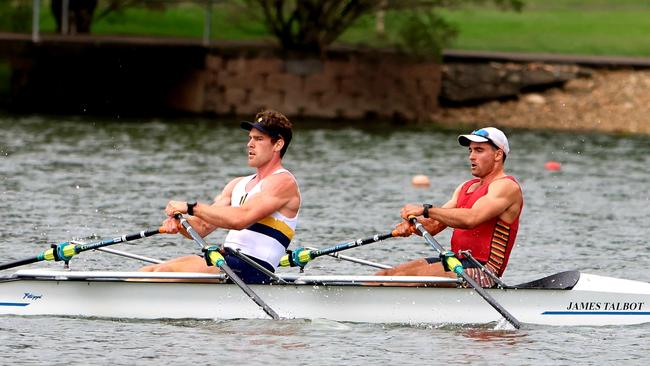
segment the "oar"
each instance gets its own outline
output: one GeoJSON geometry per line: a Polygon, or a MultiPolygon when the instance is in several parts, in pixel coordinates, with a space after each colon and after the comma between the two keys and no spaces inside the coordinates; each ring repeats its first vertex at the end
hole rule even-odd
{"type": "Polygon", "coordinates": [[[415,217],[411,217],[410,221],[414,224],[416,228],[426,240],[440,255],[446,266],[460,277],[466,282],[485,300],[496,310],[510,323],[518,330],[521,326],[520,322],[494,299],[465,272],[461,263],[455,256],[453,252],[445,250],[422,225],[415,217]]]}
{"type": "Polygon", "coordinates": [[[318,257],[365,245],[387,239],[396,236],[395,230],[391,232],[382,234],[376,234],[372,237],[364,238],[336,245],[335,246],[323,249],[316,249],[298,248],[294,250],[289,254],[283,256],[280,261],[280,266],[285,267],[293,267],[298,266],[303,267],[310,261],[318,257]]]}
{"type": "Polygon", "coordinates": [[[119,250],[108,248],[96,248],[97,251],[108,253],[124,257],[138,260],[150,263],[157,264],[163,263],[165,261],[158,259],[152,258],[140,255],[119,250]]]}
{"type": "Polygon", "coordinates": [[[341,260],[343,260],[355,263],[369,266],[382,269],[388,269],[392,268],[392,266],[380,263],[374,262],[359,258],[352,257],[340,254],[341,253],[332,253],[328,255],[330,256],[341,260]]]}
{"type": "Polygon", "coordinates": [[[204,251],[208,262],[218,267],[247,295],[267,313],[272,319],[276,320],[280,319],[277,313],[258,296],[244,281],[239,278],[227,264],[223,256],[218,251],[218,247],[211,248],[200,235],[196,232],[188,221],[180,214],[176,214],[175,216],[188,233],[201,248],[204,251]]]}
{"type": "Polygon", "coordinates": [[[42,261],[69,261],[75,255],[87,250],[91,250],[115,244],[134,240],[166,232],[161,228],[154,230],[142,231],[137,233],[125,235],[111,239],[83,244],[72,244],[69,242],[65,242],[58,244],[52,244],[52,247],[35,256],[0,265],[0,270],[2,270],[42,261]]]}

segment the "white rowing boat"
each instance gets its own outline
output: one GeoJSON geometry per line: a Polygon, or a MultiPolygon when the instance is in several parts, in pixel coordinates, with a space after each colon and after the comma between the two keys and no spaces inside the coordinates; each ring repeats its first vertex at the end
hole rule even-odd
{"type": "MultiPolygon", "coordinates": [[[[20,270],[11,275],[0,277],[0,315],[38,315],[154,319],[170,318],[175,319],[269,319],[264,311],[252,301],[235,284],[213,283],[208,282],[223,276],[194,273],[87,272],[40,270],[20,270]],[[167,282],[168,278],[182,282],[167,282]]],[[[288,284],[252,285],[252,289],[283,318],[325,319],[354,322],[418,324],[425,323],[446,323],[479,324],[499,321],[502,316],[472,289],[453,288],[380,286],[367,285],[373,282],[416,282],[427,284],[457,281],[451,279],[435,277],[323,276],[295,275],[281,275],[288,284]]],[[[486,291],[522,323],[549,325],[616,325],[650,323],[650,283],[601,276],[568,271],[516,286],[486,291]]]]}

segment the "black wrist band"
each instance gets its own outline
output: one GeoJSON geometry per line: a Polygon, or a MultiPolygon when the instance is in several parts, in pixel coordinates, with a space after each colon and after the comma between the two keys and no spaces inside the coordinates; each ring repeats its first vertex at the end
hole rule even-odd
{"type": "Polygon", "coordinates": [[[187,213],[188,215],[193,216],[194,214],[194,209],[197,204],[197,202],[195,201],[193,202],[188,202],[187,205],[187,213]]]}
{"type": "Polygon", "coordinates": [[[427,203],[423,204],[423,212],[422,216],[425,218],[429,218],[429,209],[433,207],[431,204],[425,204],[427,203]]]}

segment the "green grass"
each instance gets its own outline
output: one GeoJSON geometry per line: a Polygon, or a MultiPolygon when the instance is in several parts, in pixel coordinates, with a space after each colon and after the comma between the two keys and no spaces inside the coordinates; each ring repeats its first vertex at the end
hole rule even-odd
{"type": "Polygon", "coordinates": [[[534,1],[528,0],[528,6],[520,13],[498,11],[494,9],[476,8],[443,11],[444,17],[459,27],[460,33],[452,47],[456,49],[562,53],[596,55],[650,56],[650,2],[629,0],[616,2],[612,1],[534,1]]]}
{"type": "MultiPolygon", "coordinates": [[[[650,0],[526,0],[526,6],[521,13],[499,10],[492,6],[473,6],[440,10],[443,17],[458,27],[460,34],[450,47],[455,49],[602,55],[650,56],[650,0]]],[[[173,36],[199,38],[203,36],[205,9],[197,4],[186,2],[175,5],[168,5],[162,11],[144,7],[131,7],[103,18],[93,24],[93,34],[126,34],[160,36],[173,36]]],[[[213,8],[211,39],[219,40],[230,39],[234,40],[272,38],[259,19],[253,17],[241,7],[241,1],[231,0],[218,3],[213,8]]],[[[341,42],[374,46],[386,46],[396,39],[395,31],[405,18],[402,14],[387,14],[386,19],[387,36],[381,37],[374,32],[375,20],[373,16],[364,17],[341,37],[341,42]]],[[[47,32],[55,31],[54,20],[49,10],[49,1],[44,1],[40,27],[47,32]]]]}
{"type": "MultiPolygon", "coordinates": [[[[202,38],[205,24],[205,7],[198,4],[187,1],[169,5],[156,9],[140,6],[129,7],[100,18],[93,22],[92,29],[92,34],[111,35],[136,35],[202,38]]],[[[212,26],[211,39],[229,39],[233,40],[266,38],[270,36],[261,22],[253,19],[244,12],[237,1],[232,1],[214,4],[212,11],[212,26]]],[[[47,6],[41,16],[41,29],[45,32],[55,32],[55,21],[47,6]]],[[[95,13],[97,15],[101,13],[103,9],[99,6],[95,13]]]]}

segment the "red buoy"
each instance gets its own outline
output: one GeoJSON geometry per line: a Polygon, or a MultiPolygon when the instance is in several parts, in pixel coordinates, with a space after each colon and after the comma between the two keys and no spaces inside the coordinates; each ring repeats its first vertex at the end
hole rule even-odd
{"type": "Polygon", "coordinates": [[[546,170],[551,171],[560,171],[561,169],[561,163],[560,163],[556,161],[547,161],[544,166],[546,170]]]}

